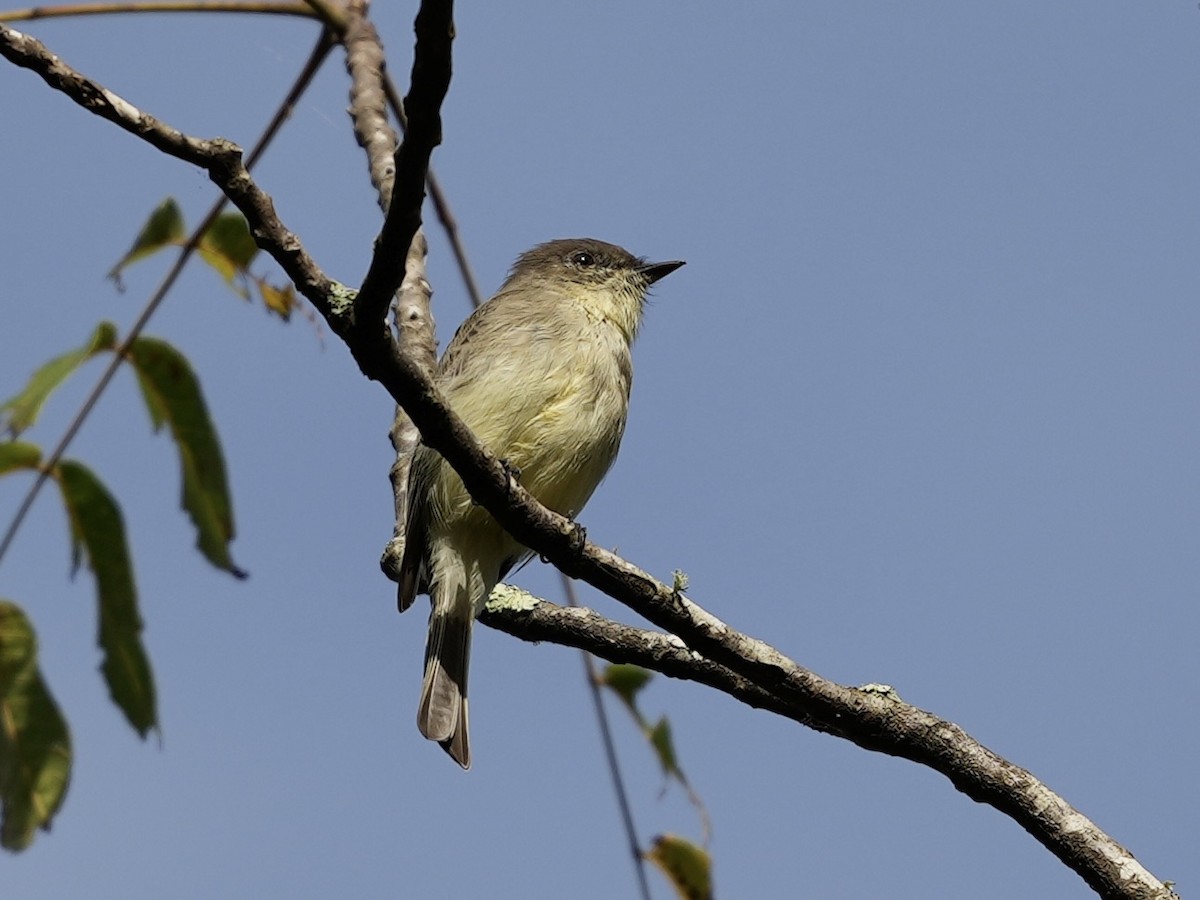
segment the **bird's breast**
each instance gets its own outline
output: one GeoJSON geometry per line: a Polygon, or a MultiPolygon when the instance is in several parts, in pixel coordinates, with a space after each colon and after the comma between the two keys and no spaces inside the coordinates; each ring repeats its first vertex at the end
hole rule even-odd
{"type": "Polygon", "coordinates": [[[569,516],[578,513],[615,460],[626,423],[631,382],[627,348],[596,341],[584,351],[570,354],[552,369],[536,410],[532,408],[512,434],[505,457],[522,471],[522,484],[547,507],[569,516]]]}
{"type": "MultiPolygon", "coordinates": [[[[519,471],[521,484],[548,508],[565,515],[577,515],[614,462],[625,427],[632,376],[629,345],[609,323],[585,323],[576,318],[572,328],[528,327],[509,335],[505,353],[490,354],[485,368],[479,355],[444,387],[451,405],[488,449],[519,471]]],[[[481,508],[474,507],[456,475],[440,481],[437,517],[445,521],[459,520],[473,529],[491,521],[481,508]]]]}

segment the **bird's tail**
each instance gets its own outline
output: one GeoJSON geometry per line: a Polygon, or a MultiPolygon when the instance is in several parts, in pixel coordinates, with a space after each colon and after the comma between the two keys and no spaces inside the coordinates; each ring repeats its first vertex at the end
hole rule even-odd
{"type": "Polygon", "coordinates": [[[460,563],[456,571],[438,573],[441,577],[431,586],[432,606],[425,658],[425,668],[418,714],[418,727],[425,737],[439,742],[454,760],[466,770],[470,767],[468,719],[467,684],[472,624],[474,615],[465,569],[460,563]]]}

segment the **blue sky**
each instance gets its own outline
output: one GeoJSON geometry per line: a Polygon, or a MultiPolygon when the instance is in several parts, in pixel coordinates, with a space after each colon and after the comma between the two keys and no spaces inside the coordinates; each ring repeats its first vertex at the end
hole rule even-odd
{"type": "MultiPolygon", "coordinates": [[[[485,292],[495,290],[516,254],[544,239],[587,234],[689,265],[657,286],[635,354],[634,402],[620,460],[581,518],[592,538],[661,577],[686,570],[696,602],[829,678],[851,684],[883,681],[1036,774],[1188,897],[1200,879],[1195,765],[1200,573],[1199,361],[1200,13],[1193,3],[614,3],[599,7],[542,3],[462,5],[443,145],[433,156],[485,292]]],[[[203,564],[177,500],[177,465],[167,439],[151,436],[131,377],[121,376],[71,450],[104,477],[125,507],[160,696],[163,742],[140,743],[109,703],[98,675],[91,583],[69,580],[65,520],[46,494],[0,570],[0,595],[23,604],[39,629],[44,672],[72,723],[77,759],[72,790],[52,833],[0,866],[12,897],[618,897],[635,893],[577,653],[478,630],[472,674],[473,769],[465,774],[415,732],[424,616],[399,616],[376,559],[391,531],[387,395],[360,376],[337,341],[242,305],[201,268],[189,273],[149,330],[181,347],[197,367],[227,452],[240,530],[233,554],[252,577],[239,584],[203,564]]],[[[1011,821],[957,793],[941,775],[800,728],[689,684],[656,680],[643,699],[648,714],[669,713],[685,769],[713,816],[716,889],[721,897],[1090,897],[1091,891],[1011,821]]],[[[1,65],[5,327],[0,331],[0,394],[11,394],[43,359],[80,342],[99,318],[130,324],[166,262],[141,264],[120,296],[102,279],[157,202],[174,195],[194,223],[213,198],[207,178],[83,112],[24,71],[1,65]]],[[[316,35],[309,23],[252,18],[142,17],[25,25],[67,61],[185,132],[251,142],[301,66],[316,35]]],[[[330,275],[353,285],[365,272],[379,213],[345,117],[347,77],[333,59],[258,171],[280,213],[330,275]]],[[[614,711],[640,834],[700,832],[692,811],[614,711]]],[[[432,227],[430,266],[442,342],[469,309],[443,237],[432,227]]],[[[398,81],[408,78],[412,8],[379,3],[375,14],[398,81]]],[[[88,369],[56,399],[32,439],[52,444],[98,370],[88,369]]],[[[558,597],[555,573],[535,562],[516,579],[532,591],[558,597]]],[[[0,520],[11,515],[25,484],[0,480],[0,520]]],[[[630,613],[582,585],[582,601],[618,618],[630,613]]]]}

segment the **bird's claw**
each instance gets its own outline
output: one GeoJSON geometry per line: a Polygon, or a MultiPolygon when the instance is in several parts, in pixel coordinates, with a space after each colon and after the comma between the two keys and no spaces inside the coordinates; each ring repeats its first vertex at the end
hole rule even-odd
{"type": "Polygon", "coordinates": [[[521,469],[507,459],[500,457],[499,462],[506,473],[510,480],[510,485],[513,483],[520,483],[521,475],[521,469]]]}
{"type": "Polygon", "coordinates": [[[587,543],[587,535],[586,528],[579,523],[572,521],[572,530],[569,539],[569,545],[572,553],[577,556],[581,555],[587,543]]]}

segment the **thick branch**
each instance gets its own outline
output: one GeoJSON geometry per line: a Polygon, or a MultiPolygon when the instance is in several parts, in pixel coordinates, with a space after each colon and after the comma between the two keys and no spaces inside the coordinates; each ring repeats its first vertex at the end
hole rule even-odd
{"type": "Polygon", "coordinates": [[[700,683],[728,694],[752,707],[766,709],[821,731],[830,731],[809,717],[803,709],[789,704],[745,679],[689,650],[679,638],[671,634],[641,629],[608,619],[588,608],[579,606],[565,607],[538,598],[510,585],[502,584],[494,590],[480,621],[489,626],[530,643],[549,642],[582,650],[612,662],[635,664],[671,677],[700,683]]]}
{"type": "Polygon", "coordinates": [[[421,225],[421,210],[429,161],[433,148],[441,142],[441,104],[448,90],[451,74],[451,43],[453,38],[452,3],[447,0],[427,0],[421,4],[415,23],[417,41],[413,63],[411,88],[404,104],[409,124],[405,139],[396,151],[392,198],[371,264],[355,302],[355,329],[368,346],[387,336],[383,326],[392,298],[403,277],[405,259],[415,234],[421,225]]]}
{"type": "MultiPolygon", "coordinates": [[[[352,81],[349,110],[356,138],[366,152],[371,180],[379,195],[379,203],[386,216],[390,208],[394,188],[397,136],[388,119],[384,50],[376,29],[366,17],[365,0],[351,0],[347,8],[348,24],[342,38],[346,49],[346,66],[352,81]]],[[[431,377],[436,367],[436,336],[430,301],[432,290],[426,276],[425,260],[428,246],[422,228],[418,228],[410,244],[404,270],[404,277],[394,303],[395,336],[402,354],[419,362],[431,377]]],[[[393,488],[395,517],[394,532],[380,563],[389,577],[398,580],[404,557],[410,504],[409,475],[421,433],[398,403],[389,435],[397,457],[388,474],[393,488]]],[[[432,185],[432,173],[427,170],[427,177],[432,185]]]]}
{"type": "Polygon", "coordinates": [[[396,171],[394,155],[398,146],[398,138],[388,119],[386,95],[383,86],[383,74],[386,62],[382,45],[375,27],[366,17],[363,0],[355,0],[348,7],[348,23],[342,39],[346,52],[346,67],[352,81],[349,111],[356,139],[367,153],[371,181],[379,196],[379,204],[385,215],[390,207],[396,171]]]}
{"type": "Polygon", "coordinates": [[[50,85],[93,113],[137,136],[163,152],[206,170],[210,177],[247,218],[257,243],[277,261],[302,294],[312,302],[339,332],[344,329],[346,318],[335,301],[337,294],[334,284],[306,252],[297,236],[285,228],[276,215],[271,198],[254,183],[242,161],[242,150],[236,145],[223,139],[206,140],[189,136],[163,123],[112,92],[70,68],[33,37],[0,24],[0,54],[18,66],[34,71],[50,85]]]}
{"type": "Polygon", "coordinates": [[[605,656],[605,646],[634,654],[641,640],[643,659],[672,667],[672,673],[695,671],[695,681],[741,685],[770,708],[867,748],[918,761],[946,775],[961,791],[1010,815],[1105,897],[1168,898],[1174,896],[1125,850],[1031,775],[981,746],[955,725],[900,701],[890,690],[850,689],[821,679],[762,642],[735,631],[680,594],[615,555],[587,542],[578,526],[540,506],[478,442],[448,406],[419,362],[401,355],[383,327],[388,303],[401,278],[404,256],[418,225],[426,162],[438,136],[438,109],[449,75],[449,3],[427,3],[418,19],[418,38],[436,48],[430,54],[418,49],[410,98],[411,129],[428,137],[414,140],[411,157],[401,149],[392,206],[367,282],[375,294],[356,308],[357,327],[349,328],[347,292],[327,279],[275,214],[270,198],[254,184],[242,164],[240,150],[226,141],[194,139],[166,126],[62,64],[33,39],[0,25],[0,54],[37,74],[80,104],[170,154],[203,168],[248,219],[256,238],[346,342],[366,375],[382,383],[418,426],[426,443],[440,452],[459,473],[472,496],[521,542],[552,561],[568,574],[585,580],[686,642],[688,659],[657,644],[606,623],[591,630],[558,619],[558,632],[545,627],[539,637],[573,643],[590,634],[588,649],[605,656]]]}
{"type": "MultiPolygon", "coordinates": [[[[379,192],[385,219],[366,278],[354,304],[355,336],[348,343],[363,373],[386,384],[389,371],[398,363],[420,370],[417,382],[430,386],[436,362],[436,341],[429,301],[431,289],[424,275],[426,244],[421,228],[421,212],[431,150],[441,142],[440,106],[448,90],[451,72],[452,2],[423,2],[415,23],[417,38],[410,93],[405,101],[410,123],[403,142],[396,148],[396,136],[387,119],[383,49],[375,28],[365,17],[364,0],[353,0],[348,7],[348,26],[344,35],[348,70],[352,78],[351,115],[356,135],[368,156],[372,180],[379,192]],[[401,289],[396,299],[396,339],[393,343],[385,327],[386,314],[398,285],[401,289]]],[[[382,563],[385,572],[395,579],[403,560],[409,504],[408,487],[412,458],[421,436],[396,390],[402,385],[386,385],[398,404],[390,436],[397,455],[390,472],[395,504],[394,536],[385,550],[382,563]]]]}
{"type": "Polygon", "coordinates": [[[615,663],[633,663],[672,677],[704,684],[751,706],[771,711],[811,728],[845,738],[867,749],[878,750],[923,763],[947,776],[964,793],[1013,817],[1091,885],[1102,898],[1178,898],[1139,864],[1131,854],[1032,775],[982,746],[955,724],[904,702],[888,685],[872,685],[854,688],[828,683],[760,643],[744,637],[798,681],[811,681],[830,697],[838,719],[814,713],[812,705],[799,696],[787,699],[689,649],[676,635],[644,630],[609,620],[589,609],[560,607],[503,584],[494,591],[480,620],[485,624],[530,642],[551,642],[580,649],[615,663]]]}

